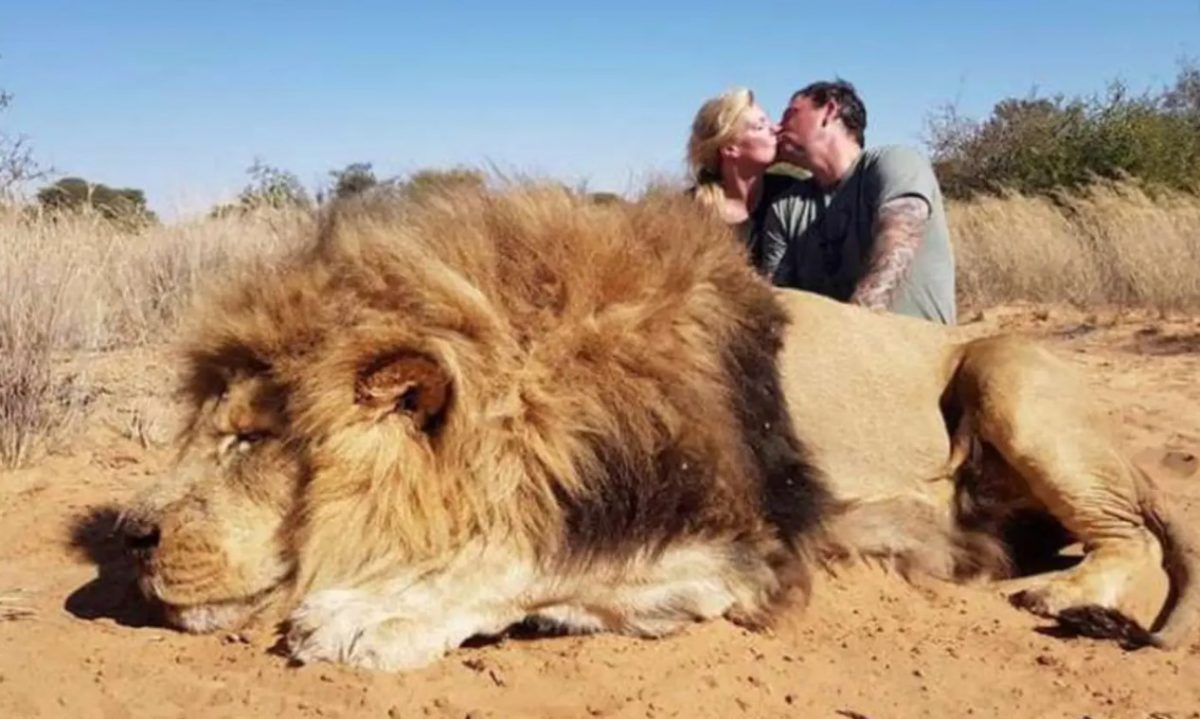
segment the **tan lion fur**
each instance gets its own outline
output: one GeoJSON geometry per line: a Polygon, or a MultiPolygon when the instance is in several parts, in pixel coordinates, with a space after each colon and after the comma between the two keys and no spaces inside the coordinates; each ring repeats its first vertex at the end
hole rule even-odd
{"type": "Polygon", "coordinates": [[[755,276],[728,232],[678,197],[598,207],[556,188],[519,187],[505,192],[456,192],[414,205],[370,199],[342,205],[329,215],[312,248],[273,267],[254,267],[201,307],[188,333],[186,397],[192,411],[175,471],[129,508],[124,527],[142,563],[141,587],[183,628],[206,632],[257,616],[289,618],[288,645],[294,657],[392,668],[419,666],[470,636],[533,617],[577,631],[611,630],[654,637],[718,615],[761,624],[790,588],[802,588],[809,556],[871,555],[893,559],[903,570],[954,579],[1004,571],[1004,548],[994,534],[964,523],[963,500],[973,497],[969,446],[985,443],[998,450],[997,476],[1026,504],[1051,513],[1088,544],[1089,557],[1075,572],[1023,593],[1028,609],[1059,617],[1085,606],[1124,611],[1131,581],[1165,557],[1178,597],[1162,643],[1186,639],[1195,619],[1195,548],[1089,420],[1084,394],[1064,378],[1060,395],[1041,390],[1071,373],[1019,339],[961,341],[944,327],[860,310],[801,293],[771,290],[755,276]],[[1056,456],[1076,457],[1071,467],[1053,466],[1056,456]],[[1093,525],[1097,515],[1119,517],[1113,525],[1093,525]]]}
{"type": "MultiPolygon", "coordinates": [[[[734,484],[750,476],[748,458],[729,432],[728,383],[712,343],[737,331],[727,293],[755,292],[755,279],[744,272],[717,227],[691,220],[684,242],[678,216],[647,208],[634,215],[582,204],[565,192],[513,193],[502,197],[472,193],[432,202],[413,217],[396,217],[403,205],[345,207],[329,221],[321,240],[322,256],[353,290],[356,306],[344,312],[345,328],[307,369],[293,410],[296,423],[326,435],[320,452],[325,462],[356,466],[356,472],[320,471],[308,488],[300,546],[323,560],[301,563],[301,588],[318,580],[317,574],[344,575],[357,561],[360,546],[380,547],[395,562],[435,557],[476,536],[503,536],[541,557],[556,553],[563,522],[561,495],[586,493],[586,472],[603,470],[596,438],[638,443],[635,455],[650,454],[663,438],[693,433],[727,442],[711,454],[723,465],[714,471],[734,484]],[[436,438],[437,453],[424,446],[412,453],[411,428],[398,421],[365,426],[346,400],[359,368],[398,348],[433,358],[451,376],[454,410],[436,438]],[[376,487],[382,494],[366,508],[359,494],[376,487]]],[[[736,517],[710,520],[742,527],[756,509],[732,501],[720,504],[736,517]]]]}

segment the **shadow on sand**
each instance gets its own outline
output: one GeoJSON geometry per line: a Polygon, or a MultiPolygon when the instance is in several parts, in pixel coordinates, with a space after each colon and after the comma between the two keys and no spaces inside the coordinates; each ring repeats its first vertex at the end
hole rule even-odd
{"type": "Polygon", "coordinates": [[[159,611],[144,599],[136,586],[136,573],[132,559],[126,555],[116,529],[120,511],[112,505],[93,509],[75,518],[70,531],[69,544],[79,555],[97,566],[97,577],[77,589],[66,599],[64,607],[70,614],[81,619],[110,619],[120,625],[130,627],[163,626],[162,618],[159,611]]]}

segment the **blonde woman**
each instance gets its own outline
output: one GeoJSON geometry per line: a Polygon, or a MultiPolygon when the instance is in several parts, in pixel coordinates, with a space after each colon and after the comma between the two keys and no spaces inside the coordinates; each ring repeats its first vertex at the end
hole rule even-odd
{"type": "Polygon", "coordinates": [[[787,246],[777,235],[764,233],[763,227],[769,200],[794,182],[790,177],[766,174],[766,168],[775,162],[778,127],[756,102],[753,93],[745,88],[734,88],[703,103],[695,117],[687,147],[688,166],[694,185],[692,192],[697,201],[710,208],[727,223],[736,229],[748,248],[756,267],[767,276],[773,276],[787,246]]]}

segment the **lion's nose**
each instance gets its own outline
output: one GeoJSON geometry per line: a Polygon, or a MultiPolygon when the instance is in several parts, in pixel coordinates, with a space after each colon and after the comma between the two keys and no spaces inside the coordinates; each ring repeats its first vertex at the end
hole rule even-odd
{"type": "Polygon", "coordinates": [[[122,522],[121,529],[124,536],[124,541],[126,548],[136,554],[147,554],[158,546],[161,536],[160,528],[156,524],[142,520],[127,518],[122,522]]]}

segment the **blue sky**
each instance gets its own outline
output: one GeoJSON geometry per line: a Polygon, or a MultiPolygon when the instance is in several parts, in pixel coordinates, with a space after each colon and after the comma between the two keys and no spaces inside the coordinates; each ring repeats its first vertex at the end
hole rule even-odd
{"type": "Polygon", "coordinates": [[[382,176],[433,166],[483,165],[588,183],[592,189],[627,191],[655,173],[680,173],[688,124],[701,101],[735,84],[752,86],[769,112],[777,117],[792,89],[837,74],[857,84],[869,110],[868,144],[919,143],[926,116],[936,106],[954,101],[967,115],[985,115],[996,100],[1038,89],[1043,93],[1092,93],[1117,77],[1137,88],[1158,87],[1173,80],[1181,57],[1200,58],[1200,0],[1083,0],[780,2],[436,2],[156,0],[150,1],[0,0],[0,86],[17,97],[0,119],[0,130],[29,135],[39,159],[64,173],[146,190],[154,209],[169,216],[201,210],[245,185],[245,170],[256,157],[294,172],[310,187],[326,181],[328,170],[356,161],[371,161],[382,176]]]}

